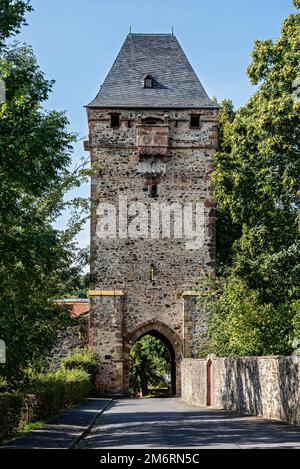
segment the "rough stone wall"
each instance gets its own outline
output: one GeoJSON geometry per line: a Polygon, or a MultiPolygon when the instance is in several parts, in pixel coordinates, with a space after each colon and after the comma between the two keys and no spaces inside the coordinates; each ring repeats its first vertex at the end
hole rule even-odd
{"type": "Polygon", "coordinates": [[[206,406],[207,402],[207,363],[206,359],[183,359],[181,366],[181,374],[182,384],[181,386],[182,398],[187,402],[201,406],[206,406]]]}
{"type": "Polygon", "coordinates": [[[122,296],[106,296],[104,297],[97,297],[91,298],[91,309],[94,314],[90,314],[89,327],[90,334],[89,337],[89,345],[98,353],[99,361],[99,372],[96,378],[96,386],[100,393],[109,394],[119,391],[123,388],[123,336],[122,332],[123,314],[123,310],[124,300],[122,296]]]}
{"type": "Polygon", "coordinates": [[[49,352],[48,360],[54,368],[58,368],[60,366],[61,360],[69,354],[73,350],[77,348],[82,348],[88,345],[88,317],[83,317],[79,319],[79,324],[74,325],[69,327],[65,330],[59,332],[58,335],[57,340],[50,353],[49,352]]]}
{"type": "MultiPolygon", "coordinates": [[[[139,156],[139,150],[137,146],[137,127],[140,115],[164,119],[166,112],[161,110],[88,109],[88,114],[90,133],[87,147],[90,151],[92,162],[98,166],[100,172],[92,179],[92,206],[91,245],[92,256],[91,271],[94,279],[93,290],[122,290],[125,294],[122,329],[123,338],[148,321],[157,319],[171,328],[182,339],[182,351],[186,340],[187,356],[194,356],[198,344],[194,339],[196,328],[195,323],[201,312],[189,313],[190,327],[185,329],[182,292],[195,289],[202,269],[207,270],[215,266],[215,216],[210,177],[213,167],[213,159],[217,144],[217,110],[168,111],[169,133],[169,148],[166,156],[139,156]],[[152,203],[203,203],[205,208],[204,223],[204,246],[199,250],[186,249],[184,239],[125,239],[115,238],[102,240],[97,237],[97,225],[99,218],[97,212],[98,202],[104,202],[119,206],[119,196],[127,196],[128,205],[138,201],[147,205],[150,216],[152,203]],[[158,178],[158,198],[156,202],[143,189],[152,173],[158,178]],[[191,113],[201,113],[201,127],[197,129],[190,129],[190,117],[191,113]],[[110,113],[121,113],[121,127],[116,129],[110,127],[110,113]],[[151,281],[150,274],[151,266],[155,267],[155,280],[151,281]],[[132,126],[127,127],[129,120],[132,126]]],[[[91,337],[95,335],[95,324],[103,322],[99,308],[92,305],[91,337]]],[[[110,348],[108,339],[106,346],[110,348]]],[[[109,335],[107,330],[103,334],[109,335]]]]}
{"type": "Polygon", "coordinates": [[[197,296],[192,296],[186,295],[184,299],[184,357],[189,358],[193,357],[197,351],[201,348],[201,345],[207,332],[207,320],[205,311],[200,307],[197,296]]]}
{"type": "MultiPolygon", "coordinates": [[[[253,357],[231,358],[217,358],[212,360],[212,403],[214,407],[241,412],[245,414],[261,416],[268,419],[279,420],[300,425],[300,369],[299,365],[294,364],[291,357],[278,357],[253,357]]],[[[207,360],[183,360],[182,365],[182,396],[184,400],[198,405],[205,406],[207,401],[207,360]]]]}

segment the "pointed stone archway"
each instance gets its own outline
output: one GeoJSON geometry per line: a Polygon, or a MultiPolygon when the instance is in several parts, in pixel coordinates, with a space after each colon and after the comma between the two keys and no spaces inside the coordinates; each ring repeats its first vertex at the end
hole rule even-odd
{"type": "Polygon", "coordinates": [[[157,320],[153,320],[142,324],[126,336],[124,343],[124,353],[123,380],[125,393],[128,393],[129,389],[128,374],[129,376],[129,357],[132,346],[140,339],[146,335],[150,335],[162,341],[167,347],[170,353],[171,363],[171,376],[172,396],[179,396],[181,392],[181,383],[180,366],[182,358],[182,341],[179,335],[167,325],[157,320]]]}

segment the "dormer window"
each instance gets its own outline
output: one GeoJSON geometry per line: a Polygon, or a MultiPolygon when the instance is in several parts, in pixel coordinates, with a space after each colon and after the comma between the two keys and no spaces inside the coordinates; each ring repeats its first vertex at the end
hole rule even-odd
{"type": "Polygon", "coordinates": [[[144,88],[153,88],[153,80],[154,82],[152,75],[149,74],[144,77],[144,88]]]}

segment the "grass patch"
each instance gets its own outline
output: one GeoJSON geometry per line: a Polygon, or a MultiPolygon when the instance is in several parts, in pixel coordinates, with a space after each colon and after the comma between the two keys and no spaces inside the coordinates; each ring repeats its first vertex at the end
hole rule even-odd
{"type": "Polygon", "coordinates": [[[41,421],[37,421],[35,422],[27,423],[22,427],[16,431],[6,440],[2,442],[0,446],[4,446],[18,439],[26,437],[28,434],[34,430],[37,430],[43,427],[46,423],[47,422],[41,421]]]}
{"type": "Polygon", "coordinates": [[[34,430],[37,430],[46,425],[46,422],[44,421],[36,421],[38,422],[33,422],[25,424],[16,434],[15,437],[23,437],[27,435],[29,433],[34,430]]]}

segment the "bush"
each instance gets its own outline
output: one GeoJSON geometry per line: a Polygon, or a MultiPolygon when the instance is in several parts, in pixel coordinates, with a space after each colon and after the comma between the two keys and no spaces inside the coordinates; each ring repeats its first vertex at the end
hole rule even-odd
{"type": "Polygon", "coordinates": [[[63,379],[65,379],[65,397],[64,395],[65,402],[65,406],[71,406],[77,403],[82,401],[86,398],[91,394],[92,385],[91,381],[90,376],[86,371],[79,369],[75,369],[73,370],[62,370],[59,372],[63,379]]]}
{"type": "Polygon", "coordinates": [[[90,375],[82,369],[61,369],[57,371],[51,371],[45,374],[39,374],[32,378],[32,383],[28,394],[20,394],[0,393],[0,444],[17,432],[28,423],[41,419],[47,419],[56,416],[65,407],[69,407],[81,402],[91,395],[92,385],[90,375]]]}
{"type": "Polygon", "coordinates": [[[0,394],[3,393],[7,392],[8,387],[7,385],[7,381],[0,376],[0,394]]]}
{"type": "Polygon", "coordinates": [[[9,436],[17,431],[21,427],[22,423],[22,411],[24,399],[23,395],[4,393],[0,394],[0,443],[6,440],[9,436]]]}
{"type": "Polygon", "coordinates": [[[51,371],[44,375],[39,375],[32,387],[31,392],[37,396],[40,403],[40,418],[48,418],[57,415],[62,408],[74,405],[89,397],[91,390],[91,384],[90,375],[83,370],[71,370],[61,369],[57,371],[51,371]]]}
{"type": "Polygon", "coordinates": [[[62,361],[62,367],[67,370],[71,370],[78,369],[86,371],[90,375],[92,383],[94,383],[98,367],[97,359],[96,355],[94,351],[88,348],[82,349],[76,349],[73,351],[66,357],[62,361]]]}
{"type": "Polygon", "coordinates": [[[290,303],[274,305],[270,303],[265,304],[261,302],[258,291],[250,289],[245,282],[234,276],[230,276],[216,283],[216,288],[208,293],[205,300],[199,299],[200,303],[206,307],[210,314],[208,337],[206,344],[200,351],[199,356],[205,356],[209,353],[213,353],[219,356],[249,356],[278,355],[289,355],[292,351],[291,345],[294,338],[296,329],[300,330],[300,323],[297,319],[296,312],[300,305],[295,301],[292,308],[290,303]],[[206,300],[211,295],[210,303],[206,300]]]}
{"type": "Polygon", "coordinates": [[[23,431],[23,426],[27,425],[40,419],[40,402],[39,397],[33,394],[25,394],[23,400],[22,412],[21,423],[22,423],[21,428],[23,431]]]}
{"type": "Polygon", "coordinates": [[[38,375],[32,385],[30,392],[36,395],[39,401],[40,409],[40,418],[48,418],[57,415],[64,405],[65,384],[59,376],[57,372],[49,372],[46,374],[42,374],[38,375]]]}

